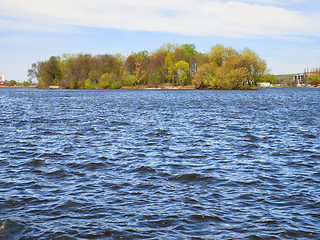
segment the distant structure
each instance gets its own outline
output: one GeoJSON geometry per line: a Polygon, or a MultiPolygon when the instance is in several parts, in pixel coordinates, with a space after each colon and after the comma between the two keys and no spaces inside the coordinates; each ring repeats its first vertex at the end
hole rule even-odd
{"type": "Polygon", "coordinates": [[[4,85],[5,83],[5,78],[4,74],[0,74],[0,85],[4,85]]]}
{"type": "Polygon", "coordinates": [[[304,73],[298,73],[293,75],[293,79],[291,79],[299,85],[307,84],[307,79],[309,75],[320,75],[320,68],[314,68],[312,69],[306,69],[305,68],[304,73]]]}
{"type": "Polygon", "coordinates": [[[309,73],[305,73],[307,72],[303,73],[298,73],[293,75],[293,79],[292,80],[298,84],[306,84],[307,82],[307,77],[309,73]]]}

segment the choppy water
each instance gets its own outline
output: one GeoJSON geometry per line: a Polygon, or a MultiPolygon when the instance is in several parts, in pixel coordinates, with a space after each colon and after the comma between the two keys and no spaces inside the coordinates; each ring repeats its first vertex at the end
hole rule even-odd
{"type": "Polygon", "coordinates": [[[0,89],[0,239],[316,239],[320,239],[320,89],[264,89],[260,91],[187,91],[61,90],[16,89],[0,89]]]}

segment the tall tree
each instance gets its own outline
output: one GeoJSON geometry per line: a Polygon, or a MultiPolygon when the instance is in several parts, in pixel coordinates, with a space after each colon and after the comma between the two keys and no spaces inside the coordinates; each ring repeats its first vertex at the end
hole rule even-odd
{"type": "Polygon", "coordinates": [[[165,69],[165,64],[166,52],[164,51],[160,51],[148,56],[147,61],[147,69],[148,74],[147,76],[149,85],[150,84],[161,84],[165,83],[166,78],[165,69]]]}
{"type": "Polygon", "coordinates": [[[165,64],[166,76],[167,82],[172,83],[174,83],[175,79],[175,54],[172,52],[168,52],[165,58],[165,64]]]}
{"type": "Polygon", "coordinates": [[[66,59],[65,64],[65,81],[69,86],[67,87],[74,88],[85,88],[85,83],[88,78],[92,68],[92,56],[89,54],[78,54],[78,56],[76,57],[70,57],[66,59]]]}
{"type": "Polygon", "coordinates": [[[29,78],[30,84],[33,80],[38,81],[39,81],[41,77],[41,69],[42,65],[46,62],[42,62],[40,61],[36,63],[34,63],[32,64],[30,69],[28,69],[28,73],[27,75],[29,78]]]}
{"type": "Polygon", "coordinates": [[[174,69],[176,74],[177,82],[176,84],[181,85],[185,85],[190,84],[190,80],[189,76],[190,71],[189,64],[186,62],[182,60],[182,61],[177,62],[174,69]]]}
{"type": "Polygon", "coordinates": [[[221,67],[224,61],[231,56],[236,55],[238,55],[237,51],[236,51],[230,47],[224,47],[223,45],[219,44],[218,44],[213,47],[212,47],[210,52],[209,55],[210,61],[217,65],[217,66],[221,67]]]}
{"type": "Polygon", "coordinates": [[[196,88],[200,89],[207,88],[215,89],[218,88],[217,80],[218,70],[219,68],[213,63],[204,63],[206,64],[202,64],[198,69],[196,73],[193,77],[193,84],[194,84],[196,88]]]}
{"type": "Polygon", "coordinates": [[[267,70],[267,66],[266,61],[260,58],[259,58],[257,54],[251,50],[247,48],[245,48],[245,49],[241,51],[241,59],[242,67],[245,67],[248,71],[249,74],[247,84],[250,86],[256,86],[259,79],[260,79],[266,74],[267,70]]]}
{"type": "Polygon", "coordinates": [[[241,57],[235,55],[230,57],[225,61],[223,63],[219,70],[219,87],[223,88],[224,89],[238,89],[247,88],[247,86],[246,86],[249,73],[248,69],[242,66],[241,65],[241,57]]]}
{"type": "Polygon", "coordinates": [[[39,82],[40,86],[47,88],[48,87],[51,85],[57,85],[60,81],[62,79],[63,73],[60,64],[59,59],[60,61],[59,57],[51,56],[49,60],[40,64],[40,77],[39,82]]]}

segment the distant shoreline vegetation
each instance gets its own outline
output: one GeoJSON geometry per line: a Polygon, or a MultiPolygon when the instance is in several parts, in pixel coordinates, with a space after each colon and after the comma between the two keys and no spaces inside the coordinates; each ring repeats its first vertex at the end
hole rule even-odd
{"type": "Polygon", "coordinates": [[[91,54],[63,54],[62,57],[52,56],[49,60],[33,63],[31,67],[28,71],[28,76],[30,80],[37,80],[41,88],[49,88],[49,86],[59,86],[59,88],[72,89],[98,89],[145,88],[178,87],[188,89],[186,88],[225,90],[257,89],[257,83],[265,78],[267,71],[267,66],[266,61],[262,59],[254,52],[247,48],[237,51],[230,47],[225,47],[219,44],[212,47],[208,53],[201,53],[197,52],[194,44],[185,44],[181,45],[169,44],[165,44],[156,51],[151,53],[147,51],[141,51],[125,57],[119,54],[112,55],[108,54],[92,56],[91,54]]]}

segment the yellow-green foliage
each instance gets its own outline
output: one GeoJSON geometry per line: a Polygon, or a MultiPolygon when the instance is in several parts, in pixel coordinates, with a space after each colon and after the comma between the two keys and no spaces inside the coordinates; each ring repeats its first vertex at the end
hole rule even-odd
{"type": "Polygon", "coordinates": [[[99,87],[102,88],[110,88],[111,84],[116,81],[116,77],[114,73],[104,73],[100,78],[99,83],[99,87]]]}
{"type": "Polygon", "coordinates": [[[218,69],[216,65],[212,63],[206,63],[199,67],[197,72],[194,76],[193,79],[193,83],[195,86],[195,87],[200,89],[209,87],[210,88],[216,88],[217,86],[216,79],[217,81],[217,69],[218,69]]]}
{"type": "Polygon", "coordinates": [[[175,60],[174,53],[172,52],[168,52],[166,57],[165,60],[165,69],[167,73],[166,80],[167,78],[168,82],[174,82],[175,78],[174,67],[175,69],[175,63],[174,65],[175,60]]]}
{"type": "Polygon", "coordinates": [[[312,74],[308,76],[307,79],[307,83],[320,84],[320,75],[318,74],[312,74]]]}
{"type": "Polygon", "coordinates": [[[121,84],[120,81],[114,81],[116,82],[112,82],[110,86],[111,89],[120,89],[121,88],[121,84]]]}
{"type": "Polygon", "coordinates": [[[132,74],[130,74],[126,76],[125,77],[123,82],[125,86],[133,86],[137,85],[139,80],[137,76],[132,74]]]}
{"type": "Polygon", "coordinates": [[[90,79],[87,79],[85,82],[85,87],[83,88],[88,89],[94,89],[98,88],[98,84],[97,83],[93,83],[90,79]]]}
{"type": "Polygon", "coordinates": [[[188,84],[188,75],[190,71],[189,64],[183,60],[176,63],[174,69],[176,74],[177,80],[177,84],[180,85],[184,85],[188,84]]]}
{"type": "Polygon", "coordinates": [[[194,85],[198,88],[225,89],[246,89],[255,86],[258,80],[263,77],[266,71],[266,65],[265,61],[259,58],[255,53],[248,49],[244,49],[242,52],[238,53],[231,48],[225,48],[221,45],[217,45],[210,50],[209,57],[209,63],[204,64],[198,68],[198,70],[193,79],[194,85]]]}
{"type": "Polygon", "coordinates": [[[261,78],[260,78],[259,82],[268,82],[272,84],[276,84],[280,82],[279,81],[277,77],[278,76],[276,76],[272,74],[266,74],[261,78]]]}
{"type": "Polygon", "coordinates": [[[93,56],[89,54],[65,54],[61,57],[52,57],[47,61],[35,63],[28,71],[28,75],[31,79],[36,78],[42,87],[46,88],[52,85],[58,85],[62,88],[118,88],[122,86],[134,87],[144,85],[156,86],[164,84],[179,85],[188,85],[192,84],[198,88],[221,89],[245,89],[255,86],[257,82],[261,80],[265,81],[264,76],[267,69],[266,62],[260,58],[251,49],[245,49],[239,52],[230,47],[225,47],[219,44],[211,48],[209,53],[203,54],[196,51],[194,44],[185,44],[181,45],[171,44],[166,44],[155,52],[151,53],[144,51],[133,53],[126,58],[118,54],[114,55],[101,55],[93,56]]]}
{"type": "Polygon", "coordinates": [[[14,80],[10,80],[8,84],[9,86],[13,86],[17,85],[17,82],[14,80]]]}

